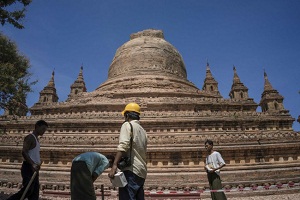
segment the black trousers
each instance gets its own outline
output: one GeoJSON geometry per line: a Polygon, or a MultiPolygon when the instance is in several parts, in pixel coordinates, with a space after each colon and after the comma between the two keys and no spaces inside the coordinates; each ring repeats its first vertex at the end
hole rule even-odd
{"type": "MultiPolygon", "coordinates": [[[[20,191],[9,197],[7,200],[20,200],[31,178],[34,173],[34,171],[32,168],[31,164],[30,164],[25,161],[24,160],[21,169],[21,173],[23,181],[22,182],[23,187],[22,187],[20,191]]],[[[39,198],[39,175],[37,174],[28,191],[26,194],[24,199],[33,200],[38,200],[39,198]]]]}

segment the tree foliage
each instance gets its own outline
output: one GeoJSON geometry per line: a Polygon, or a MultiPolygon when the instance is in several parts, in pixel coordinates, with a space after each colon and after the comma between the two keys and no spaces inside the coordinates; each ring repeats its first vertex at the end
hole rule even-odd
{"type": "Polygon", "coordinates": [[[0,21],[3,26],[6,23],[12,24],[15,27],[19,29],[23,29],[24,27],[21,22],[21,21],[25,16],[26,6],[28,6],[30,4],[32,0],[0,0],[0,21]],[[15,7],[12,5],[15,4],[15,7]]]}
{"type": "Polygon", "coordinates": [[[28,93],[32,91],[30,86],[34,85],[37,81],[30,82],[31,73],[29,71],[30,67],[29,60],[24,56],[20,54],[15,43],[5,36],[0,32],[0,86],[0,109],[3,109],[10,114],[15,115],[24,115],[27,113],[26,98],[28,93]]]}

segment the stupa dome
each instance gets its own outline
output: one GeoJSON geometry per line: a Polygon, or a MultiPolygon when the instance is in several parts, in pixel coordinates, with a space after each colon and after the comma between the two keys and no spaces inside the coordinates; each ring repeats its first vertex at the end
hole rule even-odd
{"type": "Polygon", "coordinates": [[[187,72],[182,57],[176,48],[164,39],[163,31],[159,30],[148,29],[148,30],[141,31],[130,35],[130,40],[117,49],[114,57],[109,69],[108,75],[108,79],[98,87],[96,91],[101,92],[110,92],[126,94],[138,91],[143,93],[156,92],[167,92],[172,93],[176,92],[185,93],[194,93],[199,90],[194,84],[187,80],[187,72]]]}
{"type": "Polygon", "coordinates": [[[159,30],[155,30],[150,29],[139,32],[130,35],[130,40],[118,48],[109,69],[108,79],[124,76],[141,75],[145,75],[149,74],[154,75],[175,76],[186,79],[187,78],[186,69],[182,58],[177,49],[164,39],[163,31],[159,30]]]}

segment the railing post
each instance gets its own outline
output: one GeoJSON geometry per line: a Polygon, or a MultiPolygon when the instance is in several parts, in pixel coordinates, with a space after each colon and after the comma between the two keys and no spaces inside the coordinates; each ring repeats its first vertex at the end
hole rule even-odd
{"type": "Polygon", "coordinates": [[[101,192],[102,200],[104,200],[104,185],[102,183],[101,188],[101,192]]]}

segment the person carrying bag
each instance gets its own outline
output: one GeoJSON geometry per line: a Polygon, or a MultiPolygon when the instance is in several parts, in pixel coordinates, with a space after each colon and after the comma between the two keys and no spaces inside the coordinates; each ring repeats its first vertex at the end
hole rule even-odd
{"type": "Polygon", "coordinates": [[[111,170],[108,174],[109,178],[113,179],[117,171],[119,166],[124,174],[128,183],[125,187],[119,187],[119,200],[129,200],[133,199],[140,200],[144,200],[144,184],[147,174],[147,163],[146,159],[147,143],[147,136],[146,132],[140,124],[140,106],[135,103],[128,103],[122,113],[125,119],[125,121],[121,127],[119,139],[119,144],[117,148],[117,153],[111,170]],[[122,165],[122,161],[127,159],[120,159],[125,156],[129,157],[127,164],[124,163],[124,168],[122,165]]]}

